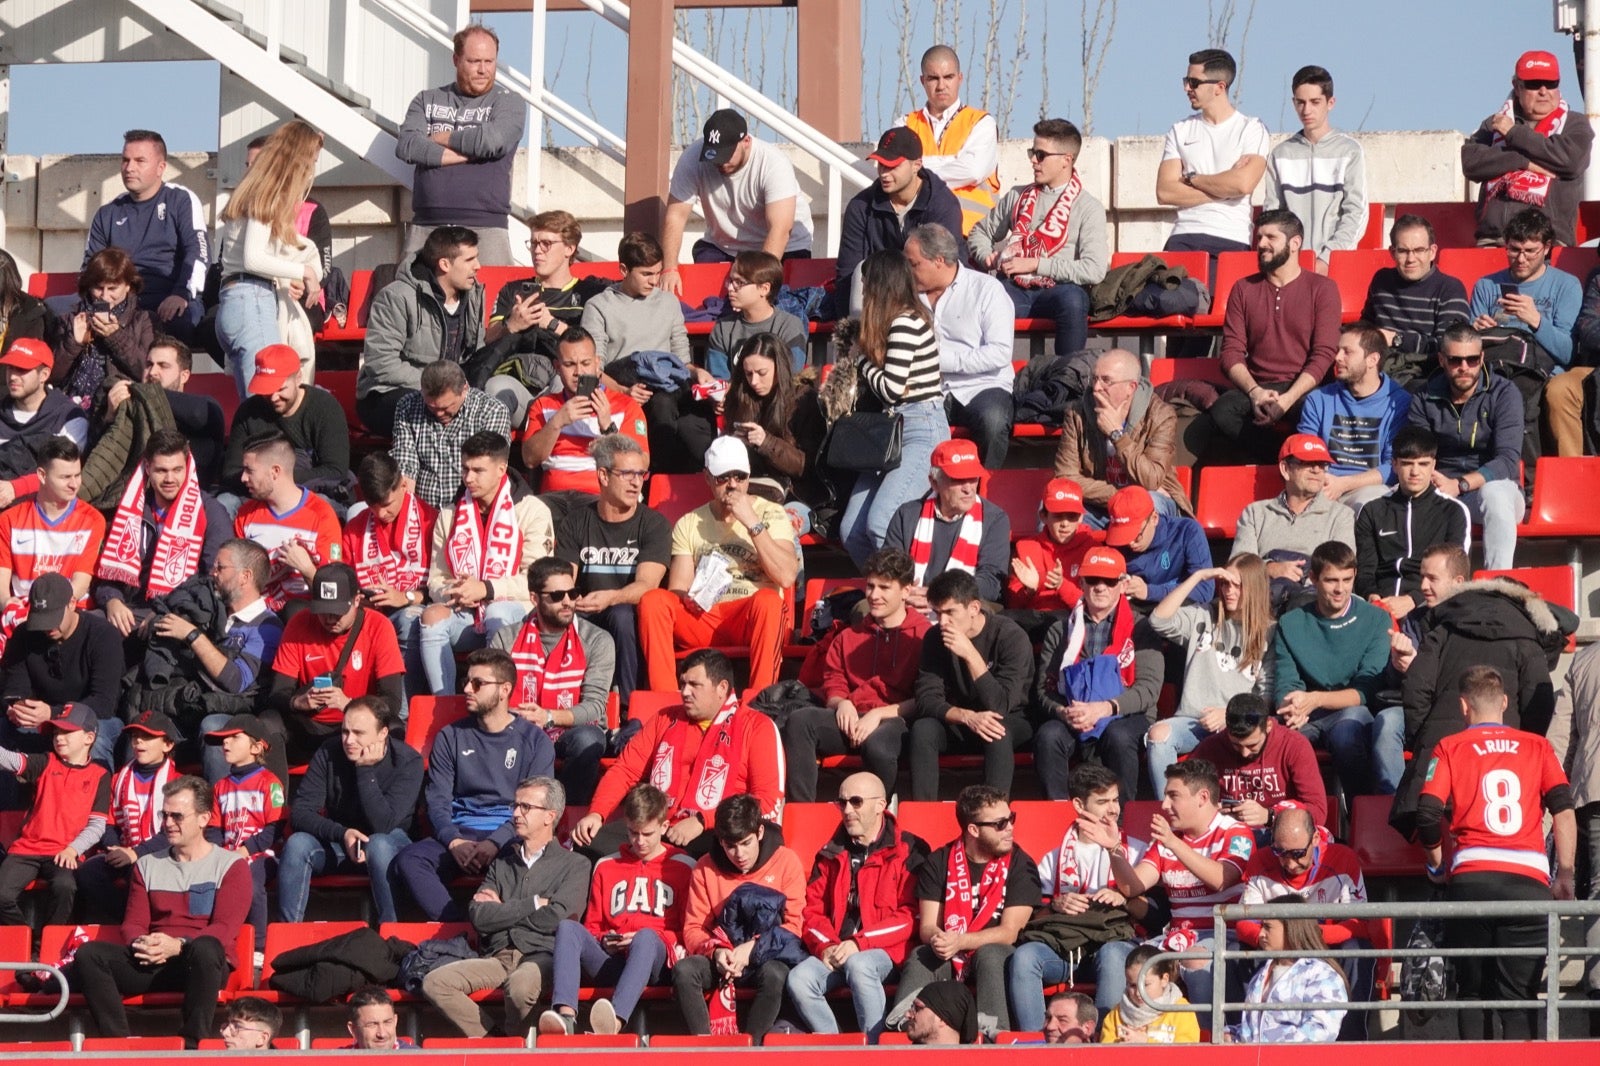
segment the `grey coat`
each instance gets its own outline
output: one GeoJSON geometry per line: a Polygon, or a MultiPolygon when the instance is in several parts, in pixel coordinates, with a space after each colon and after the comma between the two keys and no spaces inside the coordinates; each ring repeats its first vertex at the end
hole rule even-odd
{"type": "MultiPolygon", "coordinates": [[[[376,391],[419,389],[422,368],[440,358],[444,341],[445,317],[440,289],[419,256],[398,273],[394,281],[379,291],[372,301],[357,382],[358,397],[376,391]]],[[[463,360],[482,344],[485,294],[481,283],[475,283],[462,300],[463,360]]]]}

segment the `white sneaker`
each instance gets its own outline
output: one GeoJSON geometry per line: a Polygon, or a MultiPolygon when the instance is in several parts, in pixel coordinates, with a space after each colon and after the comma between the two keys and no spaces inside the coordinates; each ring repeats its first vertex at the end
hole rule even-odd
{"type": "Polygon", "coordinates": [[[601,1035],[613,1035],[620,1032],[620,1021],[610,1000],[606,998],[597,998],[592,1005],[590,1012],[590,1028],[593,1033],[601,1035]]]}
{"type": "Polygon", "coordinates": [[[575,1031],[575,1017],[555,1010],[545,1010],[540,1016],[538,1024],[538,1030],[541,1035],[573,1035],[575,1031]]]}
{"type": "Polygon", "coordinates": [[[254,968],[258,973],[264,968],[265,960],[264,952],[256,950],[253,954],[253,964],[254,968]]]}

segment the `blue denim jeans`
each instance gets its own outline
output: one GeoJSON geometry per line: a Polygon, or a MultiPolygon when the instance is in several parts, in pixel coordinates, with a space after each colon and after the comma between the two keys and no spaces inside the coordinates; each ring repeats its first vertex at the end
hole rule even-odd
{"type": "Polygon", "coordinates": [[[273,284],[265,279],[246,276],[229,283],[221,289],[216,320],[216,333],[224,352],[226,367],[232,375],[241,398],[246,397],[249,383],[254,374],[256,353],[266,346],[282,342],[278,327],[276,294],[273,284]]]}
{"type": "Polygon", "coordinates": [[[456,672],[455,651],[460,650],[470,651],[485,647],[500,627],[521,625],[530,607],[518,601],[502,600],[491,603],[486,610],[482,633],[475,628],[475,613],[469,610],[452,612],[445,620],[435,624],[421,624],[418,640],[421,663],[430,691],[437,695],[450,695],[456,693],[456,672]]]}
{"type": "Polygon", "coordinates": [[[664,973],[667,949],[659,934],[650,929],[638,930],[626,951],[610,956],[594,936],[579,921],[564,918],[555,931],[552,971],[552,1007],[577,1007],[580,985],[585,978],[595,987],[614,986],[611,1001],[619,1020],[625,1022],[632,1014],[646,986],[660,982],[664,973]]]}
{"type": "Polygon", "coordinates": [[[350,862],[342,845],[323,841],[306,832],[294,832],[284,844],[278,863],[278,887],[280,919],[287,922],[303,922],[313,877],[327,873],[348,874],[367,874],[379,923],[397,921],[397,913],[388,872],[392,859],[412,841],[403,830],[395,829],[388,832],[369,836],[365,846],[366,862],[361,864],[350,862]]]}
{"type": "Polygon", "coordinates": [[[1199,719],[1175,716],[1153,724],[1146,735],[1146,760],[1152,786],[1159,790],[1164,786],[1166,769],[1177,762],[1179,756],[1194,750],[1200,741],[1209,735],[1199,719]],[[1166,739],[1158,741],[1151,735],[1158,729],[1166,733],[1166,739]]]}
{"type": "Polygon", "coordinates": [[[846,550],[858,567],[882,545],[891,517],[901,505],[926,493],[929,487],[928,474],[934,449],[950,437],[942,398],[899,407],[902,418],[902,461],[896,469],[881,473],[863,473],[858,475],[842,516],[840,528],[846,550]]]}
{"type": "Polygon", "coordinates": [[[1089,300],[1088,292],[1083,286],[1070,283],[1060,283],[1048,288],[1030,289],[1022,288],[1006,277],[1001,283],[1014,303],[1017,318],[1049,318],[1055,322],[1055,355],[1075,353],[1087,347],[1089,300]]]}
{"type": "Polygon", "coordinates": [[[1403,708],[1386,708],[1375,718],[1365,706],[1315,712],[1300,731],[1313,746],[1328,749],[1347,797],[1364,794],[1394,795],[1404,766],[1403,738],[1404,726],[1403,708]]]}
{"type": "Polygon", "coordinates": [[[831,970],[817,957],[808,958],[790,971],[787,983],[789,996],[802,1020],[812,1033],[835,1033],[839,1032],[834,1013],[824,997],[831,991],[848,985],[859,1029],[866,1034],[870,1043],[876,1043],[883,1029],[886,1007],[884,983],[895,968],[890,956],[883,949],[867,949],[851,955],[842,966],[831,970]]]}
{"type": "Polygon", "coordinates": [[[1081,961],[1075,969],[1045,943],[1033,942],[1020,945],[1007,961],[1006,976],[1012,1028],[1020,1032],[1036,1033],[1043,1029],[1046,1011],[1043,990],[1046,985],[1055,985],[1075,980],[1093,980],[1096,984],[1096,1000],[1103,1014],[1120,1001],[1125,982],[1126,958],[1137,944],[1133,940],[1103,943],[1092,956],[1081,961]]]}

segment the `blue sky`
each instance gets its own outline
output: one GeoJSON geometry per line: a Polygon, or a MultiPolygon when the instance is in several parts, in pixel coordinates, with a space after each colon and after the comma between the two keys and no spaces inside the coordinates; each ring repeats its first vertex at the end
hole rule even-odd
{"type": "MultiPolygon", "coordinates": [[[[1295,127],[1287,101],[1290,75],[1303,63],[1319,63],[1336,79],[1335,124],[1352,130],[1472,129],[1502,100],[1516,55],[1528,48],[1548,48],[1560,58],[1567,97],[1581,107],[1569,38],[1555,36],[1547,0],[1348,0],[1336,6],[1259,0],[1243,47],[1242,107],[1277,130],[1295,127]]],[[[124,128],[149,125],[162,131],[173,150],[213,150],[217,147],[216,71],[211,63],[13,66],[9,150],[21,154],[116,152],[124,128]],[[62,99],[95,100],[66,123],[54,103],[62,99]]],[[[1189,51],[1205,46],[1209,14],[1224,6],[1216,0],[1121,0],[1116,31],[1096,93],[1094,133],[1109,136],[1161,133],[1187,110],[1178,84],[1189,51]]],[[[1025,137],[1048,88],[1049,113],[1082,121],[1079,5],[1065,0],[1026,0],[1027,30],[1016,32],[1024,0],[945,0],[965,15],[958,28],[972,97],[989,10],[999,10],[997,81],[1011,84],[1011,66],[1019,64],[1007,137],[1025,137]],[[1042,59],[1047,43],[1051,60],[1047,88],[1042,59]]],[[[547,77],[555,91],[620,134],[623,128],[622,79],[615,75],[626,45],[622,33],[588,14],[552,15],[546,49],[547,77]],[[606,57],[591,70],[590,54],[606,57]]],[[[794,85],[791,11],[765,13],[729,12],[724,19],[719,52],[725,65],[753,82],[764,65],[769,96],[794,85]]],[[[897,0],[864,0],[865,137],[909,100],[913,88],[898,77],[900,29],[893,15],[897,0]]],[[[505,59],[526,70],[532,23],[527,15],[497,15],[490,19],[502,36],[505,59]]],[[[1237,48],[1249,0],[1238,0],[1229,45],[1237,48]]],[[[707,42],[702,13],[688,16],[696,45],[707,42]]],[[[932,32],[913,33],[912,58],[932,40],[932,32]]],[[[925,23],[934,0],[911,0],[925,23]]]]}

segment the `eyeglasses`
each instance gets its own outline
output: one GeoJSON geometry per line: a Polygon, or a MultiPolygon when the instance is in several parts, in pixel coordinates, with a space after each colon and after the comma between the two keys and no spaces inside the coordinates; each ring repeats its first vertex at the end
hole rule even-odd
{"type": "Polygon", "coordinates": [[[733,482],[740,482],[747,481],[750,476],[747,472],[732,472],[721,475],[715,475],[714,480],[717,485],[723,485],[733,482]]]}
{"type": "Polygon", "coordinates": [[[543,805],[523,803],[512,803],[512,812],[525,815],[534,811],[549,811],[553,809],[543,805]]]}
{"type": "Polygon", "coordinates": [[[1450,357],[1448,356],[1444,357],[1447,365],[1454,367],[1474,367],[1479,366],[1483,360],[1482,354],[1474,356],[1450,357]]]}
{"type": "Polygon", "coordinates": [[[242,1033],[251,1032],[269,1036],[273,1033],[270,1029],[258,1028],[242,1024],[234,1021],[227,1021],[221,1028],[220,1032],[227,1033],[242,1033]]]}
{"type": "Polygon", "coordinates": [[[164,822],[169,821],[175,824],[182,824],[192,816],[183,812],[174,812],[162,810],[159,814],[160,819],[164,822]]]}
{"type": "Polygon", "coordinates": [[[610,476],[642,481],[649,476],[649,468],[641,469],[611,469],[606,471],[610,476]]]}
{"type": "Polygon", "coordinates": [[[839,797],[832,802],[835,806],[842,810],[848,806],[851,809],[859,810],[867,803],[879,799],[880,797],[857,796],[839,797]]]}
{"type": "Polygon", "coordinates": [[[755,282],[734,276],[730,275],[727,280],[726,284],[729,289],[739,289],[745,287],[754,285],[755,282]]]}
{"type": "Polygon", "coordinates": [[[1521,80],[1520,83],[1523,89],[1529,91],[1535,91],[1539,90],[1554,91],[1559,89],[1560,84],[1559,80],[1537,79],[1539,80],[1521,80]]]}
{"type": "Polygon", "coordinates": [[[1390,251],[1395,258],[1412,258],[1421,257],[1427,254],[1432,245],[1424,245],[1426,246],[1413,247],[1391,246],[1390,251]]]}
{"type": "Polygon", "coordinates": [[[1274,855],[1282,859],[1297,861],[1305,858],[1312,851],[1312,846],[1308,845],[1298,849],[1287,849],[1274,845],[1271,849],[1274,855]]]}
{"type": "Polygon", "coordinates": [[[1543,259],[1547,253],[1548,249],[1544,243],[1540,242],[1532,245],[1506,245],[1505,250],[1508,258],[1527,259],[1543,259]]]}
{"type": "Polygon", "coordinates": [[[1205,79],[1189,77],[1185,77],[1180,80],[1184,88],[1191,91],[1197,89],[1203,85],[1213,85],[1221,83],[1221,79],[1205,79]]]}
{"type": "Polygon", "coordinates": [[[990,821],[981,821],[975,820],[971,824],[980,828],[986,828],[998,831],[1002,831],[1015,825],[1018,816],[1014,812],[1004,817],[990,821]]]}
{"type": "Polygon", "coordinates": [[[552,602],[562,602],[577,598],[578,594],[576,588],[568,588],[550,591],[542,591],[538,594],[543,598],[552,602]]]}
{"type": "Polygon", "coordinates": [[[1045,159],[1053,157],[1071,157],[1074,153],[1062,152],[1047,152],[1036,149],[1029,149],[1026,154],[1033,162],[1042,163],[1045,159]]]}
{"type": "Polygon", "coordinates": [[[486,686],[502,684],[510,684],[510,682],[504,682],[493,679],[475,678],[468,678],[464,683],[464,687],[470,691],[476,691],[486,686]]]}
{"type": "Polygon", "coordinates": [[[565,242],[559,239],[534,239],[526,242],[526,246],[531,250],[547,250],[565,242]]]}

